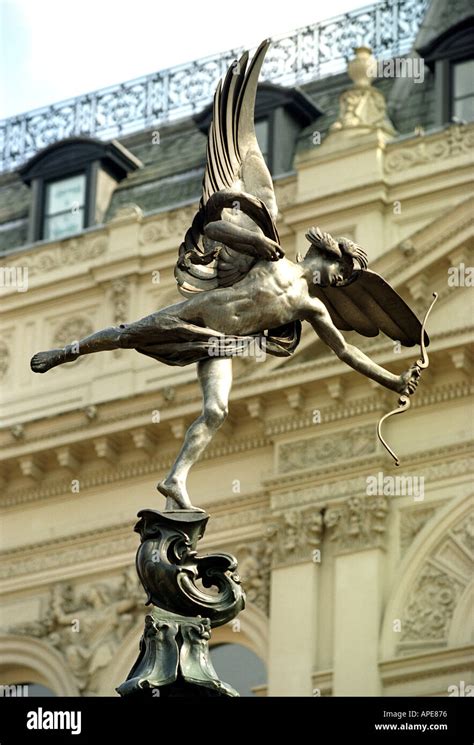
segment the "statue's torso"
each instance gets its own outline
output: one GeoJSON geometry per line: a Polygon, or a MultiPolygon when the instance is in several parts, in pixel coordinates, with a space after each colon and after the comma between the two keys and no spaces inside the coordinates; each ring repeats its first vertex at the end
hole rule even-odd
{"type": "Polygon", "coordinates": [[[191,299],[174,307],[178,315],[184,320],[209,327],[226,334],[244,335],[279,326],[301,318],[308,298],[308,286],[297,264],[285,259],[281,259],[277,262],[258,261],[242,281],[228,288],[221,288],[202,293],[191,299]]]}

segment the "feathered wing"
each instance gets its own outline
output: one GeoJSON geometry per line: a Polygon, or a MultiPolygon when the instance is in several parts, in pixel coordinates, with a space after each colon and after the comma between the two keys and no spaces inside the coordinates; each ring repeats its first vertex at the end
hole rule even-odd
{"type": "Polygon", "coordinates": [[[276,228],[277,206],[271,177],[257,142],[254,124],[255,99],[260,70],[270,41],[264,40],[250,62],[248,51],[230,66],[224,79],[220,81],[215,91],[212,120],[208,134],[206,166],[202,184],[202,195],[199,208],[180,248],[175,274],[180,292],[186,296],[221,286],[229,286],[242,279],[256,261],[255,257],[242,254],[223,244],[217,244],[204,236],[204,225],[211,219],[224,219],[251,230],[261,230],[269,237],[279,242],[276,228]],[[237,200],[239,209],[230,214],[222,210],[231,209],[237,200]]]}
{"type": "MultiPolygon", "coordinates": [[[[420,343],[421,335],[421,323],[406,303],[383,277],[373,271],[364,269],[357,272],[355,280],[351,284],[337,287],[316,287],[313,293],[324,302],[335,326],[340,330],[355,331],[366,337],[374,337],[381,331],[393,340],[398,341],[404,346],[411,347],[420,343]]],[[[430,343],[425,331],[425,345],[430,343]]]]}

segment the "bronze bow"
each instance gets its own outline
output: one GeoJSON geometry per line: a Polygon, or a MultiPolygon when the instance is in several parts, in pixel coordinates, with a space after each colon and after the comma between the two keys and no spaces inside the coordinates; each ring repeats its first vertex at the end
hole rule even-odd
{"type": "MultiPolygon", "coordinates": [[[[377,426],[377,434],[381,443],[386,449],[390,455],[394,458],[396,467],[400,465],[399,459],[394,452],[389,446],[383,437],[381,431],[383,422],[392,416],[396,414],[402,413],[410,407],[410,394],[402,394],[398,400],[398,407],[381,417],[377,426]]],[[[417,378],[421,378],[421,371],[428,368],[429,364],[429,358],[426,350],[424,337],[425,333],[425,326],[429,315],[439,295],[435,291],[431,304],[426,313],[421,326],[421,338],[420,342],[421,352],[421,356],[416,362],[413,367],[414,374],[417,378]]]]}

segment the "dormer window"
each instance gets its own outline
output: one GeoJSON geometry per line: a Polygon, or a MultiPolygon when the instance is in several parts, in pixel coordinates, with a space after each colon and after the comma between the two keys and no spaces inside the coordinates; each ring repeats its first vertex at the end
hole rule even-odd
{"type": "Polygon", "coordinates": [[[417,49],[420,56],[434,73],[435,79],[435,93],[436,115],[437,124],[441,126],[453,121],[458,122],[474,121],[474,17],[468,17],[448,29],[424,46],[417,49]]]}
{"type": "Polygon", "coordinates": [[[451,106],[452,116],[464,121],[474,121],[474,59],[461,61],[452,64],[452,99],[451,106]]]}
{"type": "MultiPolygon", "coordinates": [[[[258,143],[272,177],[285,175],[293,169],[293,159],[298,136],[302,129],[315,121],[322,113],[307,95],[297,88],[288,88],[265,82],[258,85],[255,108],[255,130],[258,143]]],[[[212,117],[213,104],[209,104],[204,110],[194,116],[194,120],[203,134],[207,135],[212,117]]]]}
{"type": "Polygon", "coordinates": [[[29,219],[29,242],[43,240],[56,241],[78,233],[86,228],[102,223],[116,184],[142,165],[138,159],[117,141],[106,143],[84,137],[77,137],[64,140],[47,147],[32,158],[19,171],[21,178],[31,188],[31,199],[29,219]]]}
{"type": "Polygon", "coordinates": [[[42,237],[46,240],[56,240],[79,232],[84,228],[86,187],[86,173],[81,173],[67,178],[46,182],[45,187],[45,204],[44,208],[42,237]]]}

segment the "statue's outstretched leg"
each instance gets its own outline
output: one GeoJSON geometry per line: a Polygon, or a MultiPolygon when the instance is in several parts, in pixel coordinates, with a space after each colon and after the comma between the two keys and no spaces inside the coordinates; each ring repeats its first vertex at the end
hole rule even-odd
{"type": "Polygon", "coordinates": [[[31,368],[34,372],[43,373],[56,366],[76,360],[80,356],[101,351],[113,350],[121,347],[120,340],[122,330],[119,326],[104,329],[80,340],[71,343],[62,348],[49,350],[35,354],[31,360],[31,368]]]}
{"type": "Polygon", "coordinates": [[[43,373],[56,366],[76,360],[80,356],[102,351],[107,351],[122,348],[136,348],[153,341],[160,330],[160,320],[163,324],[165,317],[169,326],[169,309],[163,309],[132,323],[105,328],[80,340],[74,341],[62,348],[40,352],[34,355],[30,364],[33,371],[39,373],[43,373]]]}
{"type": "Polygon", "coordinates": [[[158,490],[167,497],[166,509],[194,509],[187,493],[186,484],[187,475],[191,467],[199,458],[225,419],[228,409],[228,401],[232,383],[232,358],[210,358],[198,363],[197,367],[199,380],[203,395],[203,407],[201,415],[191,424],[187,431],[183,445],[171,470],[164,480],[157,485],[158,490]]]}

